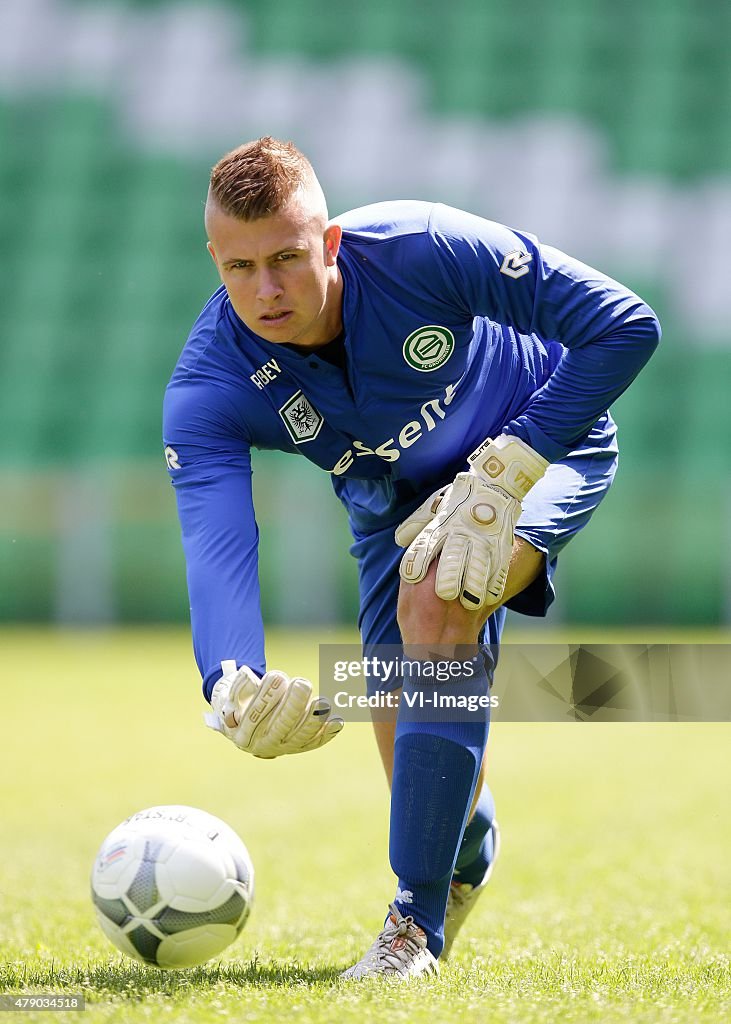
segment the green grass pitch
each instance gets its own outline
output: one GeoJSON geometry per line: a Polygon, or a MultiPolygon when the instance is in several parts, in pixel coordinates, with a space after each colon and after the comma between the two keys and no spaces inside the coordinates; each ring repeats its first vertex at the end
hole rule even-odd
{"type": "MultiPolygon", "coordinates": [[[[373,941],[394,888],[387,857],[387,792],[368,725],[352,724],[322,752],[268,762],[247,758],[203,726],[199,686],[187,632],[146,630],[98,634],[25,630],[0,633],[3,675],[0,778],[0,991],[85,993],[87,1013],[60,1015],[65,1020],[107,1021],[252,1022],[455,1022],[714,1022],[731,1019],[729,908],[731,904],[731,765],[728,724],[506,724],[492,728],[489,769],[503,831],[503,852],[489,890],[436,983],[342,985],[336,976],[373,941]],[[240,939],[221,960],[193,970],[167,974],[126,960],[109,945],[95,922],[87,890],[90,867],[100,841],[124,816],[147,805],[179,802],[201,807],[227,820],[245,839],[257,869],[255,910],[240,939]]],[[[269,642],[269,662],[300,673],[316,673],[317,642],[332,635],[274,633],[269,642]]],[[[53,1020],[48,1014],[27,1013],[21,1019],[53,1020]]]]}

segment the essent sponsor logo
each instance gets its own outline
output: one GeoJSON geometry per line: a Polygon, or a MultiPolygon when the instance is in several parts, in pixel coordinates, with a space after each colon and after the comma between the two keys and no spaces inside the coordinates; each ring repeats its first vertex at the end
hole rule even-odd
{"type": "Polygon", "coordinates": [[[330,472],[336,475],[341,475],[349,470],[357,458],[364,456],[376,456],[389,463],[396,462],[401,456],[402,451],[412,446],[426,433],[433,431],[436,427],[438,421],[446,419],[446,408],[451,404],[458,384],[448,384],[445,390],[444,396],[439,399],[432,399],[421,405],[419,412],[419,419],[413,419],[404,424],[396,436],[391,436],[373,449],[359,440],[353,441],[352,447],[345,451],[330,472]]]}

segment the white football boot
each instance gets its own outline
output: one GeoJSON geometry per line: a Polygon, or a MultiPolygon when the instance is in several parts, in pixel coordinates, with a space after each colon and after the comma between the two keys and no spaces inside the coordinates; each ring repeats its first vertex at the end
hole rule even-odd
{"type": "Polygon", "coordinates": [[[449,957],[452,945],[465,920],[474,907],[489,881],[500,850],[500,832],[497,822],[493,821],[491,828],[493,836],[493,858],[482,881],[476,886],[456,881],[451,881],[446,910],[444,930],[445,940],[441,958],[445,959],[449,957]]]}
{"type": "Polygon", "coordinates": [[[389,904],[390,914],[381,932],[361,960],[341,974],[342,979],[350,980],[381,976],[403,981],[422,975],[438,975],[439,969],[437,961],[428,949],[426,934],[414,921],[412,916],[403,917],[393,904],[389,904]]]}

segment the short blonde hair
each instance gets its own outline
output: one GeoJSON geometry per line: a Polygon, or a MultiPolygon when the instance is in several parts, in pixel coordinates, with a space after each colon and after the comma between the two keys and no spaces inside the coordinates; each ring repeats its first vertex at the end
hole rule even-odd
{"type": "Polygon", "coordinates": [[[292,142],[284,142],[267,136],[242,145],[223,156],[211,170],[209,197],[227,214],[246,221],[254,220],[279,212],[289,201],[295,192],[308,186],[316,178],[310,162],[292,142]]]}

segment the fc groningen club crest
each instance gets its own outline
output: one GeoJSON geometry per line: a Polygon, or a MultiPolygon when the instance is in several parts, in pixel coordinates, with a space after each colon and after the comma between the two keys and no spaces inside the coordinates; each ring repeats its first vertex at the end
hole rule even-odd
{"type": "Polygon", "coordinates": [[[307,398],[303,395],[302,391],[298,391],[279,409],[279,413],[283,420],[291,437],[295,444],[300,444],[314,439],[318,434],[323,423],[323,417],[307,398]]]}
{"type": "Polygon", "coordinates": [[[454,334],[444,326],[430,325],[418,329],[410,334],[404,342],[403,353],[406,362],[413,368],[421,372],[431,372],[443,366],[453,353],[455,345],[454,334]]]}

